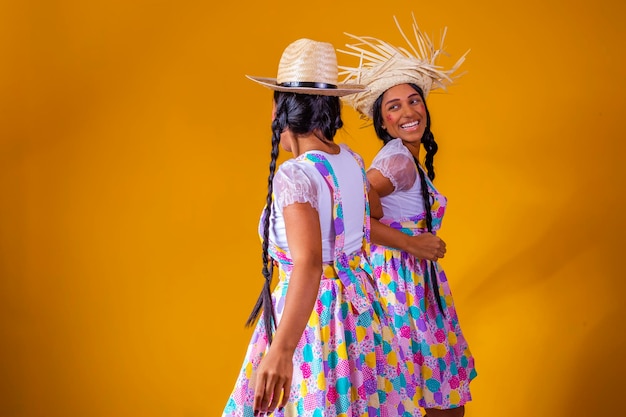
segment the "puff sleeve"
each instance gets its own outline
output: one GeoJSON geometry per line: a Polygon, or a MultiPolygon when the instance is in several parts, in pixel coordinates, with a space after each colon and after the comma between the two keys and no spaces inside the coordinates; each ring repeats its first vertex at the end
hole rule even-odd
{"type": "Polygon", "coordinates": [[[390,180],[393,185],[395,190],[400,191],[409,190],[415,182],[417,177],[416,165],[412,157],[403,152],[381,152],[374,160],[369,169],[375,169],[381,172],[383,176],[390,180]]]}
{"type": "Polygon", "coordinates": [[[273,182],[275,203],[278,208],[282,209],[287,206],[296,203],[309,203],[314,208],[319,211],[319,197],[318,199],[319,188],[312,174],[306,171],[305,166],[295,163],[285,163],[279,167],[273,182]]]}

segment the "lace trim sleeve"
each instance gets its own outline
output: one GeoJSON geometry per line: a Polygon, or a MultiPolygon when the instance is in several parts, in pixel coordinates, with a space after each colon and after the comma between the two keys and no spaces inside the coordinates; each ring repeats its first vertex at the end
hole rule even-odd
{"type": "Polygon", "coordinates": [[[395,190],[400,191],[404,191],[410,189],[413,185],[417,177],[417,173],[415,163],[413,159],[403,153],[393,153],[395,154],[381,155],[374,160],[370,168],[371,169],[377,169],[385,177],[390,180],[393,185],[395,190]]]}
{"type": "Polygon", "coordinates": [[[275,176],[273,184],[274,190],[274,196],[277,206],[281,209],[289,205],[296,203],[304,203],[308,202],[314,208],[319,211],[318,194],[318,188],[310,176],[305,172],[304,167],[294,163],[285,163],[280,166],[275,176]]]}

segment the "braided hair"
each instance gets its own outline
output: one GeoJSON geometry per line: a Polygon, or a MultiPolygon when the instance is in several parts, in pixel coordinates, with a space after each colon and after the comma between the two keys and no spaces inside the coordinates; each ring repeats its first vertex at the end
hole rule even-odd
{"type": "Polygon", "coordinates": [[[343,125],[341,117],[341,106],[339,97],[301,94],[274,91],[275,117],[272,123],[272,136],[271,157],[267,187],[266,203],[263,214],[262,249],[262,272],[264,283],[261,293],[251,313],[246,322],[246,326],[252,326],[262,310],[263,314],[265,331],[269,345],[273,339],[273,332],[276,326],[276,319],[271,296],[271,287],[273,264],[269,251],[270,220],[272,208],[273,181],[276,170],[281,134],[288,128],[295,136],[319,131],[323,138],[332,141],[336,133],[343,125]]]}
{"type": "MultiPolygon", "coordinates": [[[[431,130],[431,118],[422,89],[416,84],[410,83],[409,85],[418,92],[423,101],[426,115],[426,126],[422,137],[421,142],[426,152],[424,163],[426,167],[428,178],[433,181],[435,177],[434,164],[433,165],[434,157],[438,150],[438,146],[431,130]]],[[[420,178],[421,190],[425,214],[425,221],[428,232],[432,234],[432,226],[431,197],[426,179],[425,174],[417,158],[413,157],[420,178]]],[[[381,94],[374,103],[373,108],[373,122],[376,134],[385,144],[394,139],[383,126],[382,104],[383,94],[381,94]]],[[[434,262],[430,262],[430,270],[432,277],[431,284],[437,304],[442,313],[445,315],[439,291],[436,268],[434,262]]]]}

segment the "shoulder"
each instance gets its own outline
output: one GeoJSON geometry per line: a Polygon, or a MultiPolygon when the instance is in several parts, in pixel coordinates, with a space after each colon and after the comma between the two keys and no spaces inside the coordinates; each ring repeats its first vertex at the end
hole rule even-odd
{"type": "Polygon", "coordinates": [[[341,154],[345,155],[345,158],[355,159],[361,169],[365,169],[365,163],[363,157],[358,153],[353,150],[346,144],[340,144],[341,150],[342,150],[341,154]]]}
{"type": "Polygon", "coordinates": [[[282,208],[294,203],[310,203],[314,208],[318,209],[318,195],[320,195],[323,179],[312,165],[305,162],[295,159],[283,162],[279,167],[273,180],[273,192],[276,206],[282,208]]]}
{"type": "Polygon", "coordinates": [[[381,155],[391,155],[402,154],[411,157],[411,153],[402,142],[402,140],[398,138],[399,139],[394,139],[385,144],[378,154],[381,155]]]}
{"type": "Polygon", "coordinates": [[[304,182],[313,183],[319,182],[319,173],[313,165],[301,159],[289,159],[281,164],[278,168],[275,176],[275,180],[296,184],[304,182]]]}
{"type": "Polygon", "coordinates": [[[377,166],[385,161],[390,160],[394,160],[395,164],[396,162],[405,160],[413,165],[413,157],[409,150],[405,147],[401,140],[402,139],[394,139],[383,146],[380,150],[375,156],[372,162],[372,166],[377,166]]]}

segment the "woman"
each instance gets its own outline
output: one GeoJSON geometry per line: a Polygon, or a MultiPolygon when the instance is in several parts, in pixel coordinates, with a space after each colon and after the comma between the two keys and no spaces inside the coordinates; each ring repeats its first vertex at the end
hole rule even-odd
{"type": "Polygon", "coordinates": [[[433,185],[434,174],[433,159],[438,147],[430,128],[430,117],[425,99],[432,88],[444,87],[452,81],[452,75],[463,62],[464,56],[450,70],[444,71],[434,61],[443,51],[435,49],[428,38],[422,35],[413,18],[413,26],[418,48],[413,47],[398,25],[412,52],[373,38],[348,35],[359,42],[348,46],[352,51],[340,51],[359,57],[360,65],[356,68],[341,67],[348,73],[347,82],[357,80],[368,87],[367,91],[345,98],[364,118],[372,120],[377,136],[385,143],[367,171],[372,209],[372,244],[370,260],[383,301],[399,336],[403,353],[411,358],[421,376],[423,396],[419,403],[425,410],[428,417],[455,417],[464,415],[464,406],[471,398],[469,383],[476,375],[474,360],[460,327],[446,275],[437,261],[446,254],[446,244],[435,233],[440,227],[447,200],[433,185]],[[423,167],[420,161],[421,146],[426,152],[423,167]]]}
{"type": "Polygon", "coordinates": [[[274,91],[271,162],[266,206],[260,224],[263,247],[264,290],[248,321],[251,325],[262,310],[237,381],[224,411],[223,416],[249,416],[273,413],[278,416],[420,416],[420,411],[413,401],[419,394],[402,356],[396,356],[397,342],[390,327],[386,325],[375,287],[360,261],[369,247],[369,212],[365,172],[361,158],[347,147],[333,142],[336,131],[342,127],[339,97],[364,90],[361,85],[339,86],[335,51],[331,44],[301,38],[287,47],[283,53],[276,78],[248,77],[274,91]],[[276,169],[279,146],[295,156],[276,169]],[[271,293],[270,287],[272,263],[278,266],[279,281],[271,293]]]}

